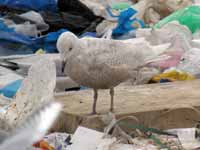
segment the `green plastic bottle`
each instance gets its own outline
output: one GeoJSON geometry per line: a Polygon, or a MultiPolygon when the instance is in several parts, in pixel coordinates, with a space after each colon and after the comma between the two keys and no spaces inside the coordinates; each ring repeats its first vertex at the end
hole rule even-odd
{"type": "Polygon", "coordinates": [[[192,33],[194,33],[200,29],[200,6],[191,6],[187,7],[183,9],[181,9],[173,13],[167,17],[163,19],[154,26],[156,28],[160,28],[164,25],[172,21],[178,21],[180,24],[185,25],[190,29],[192,33]]]}

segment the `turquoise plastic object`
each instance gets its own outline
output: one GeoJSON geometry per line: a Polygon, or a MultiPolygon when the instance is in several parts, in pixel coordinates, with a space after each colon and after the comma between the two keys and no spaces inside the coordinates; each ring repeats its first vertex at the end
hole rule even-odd
{"type": "Polygon", "coordinates": [[[114,3],[111,8],[117,10],[123,10],[131,7],[132,6],[128,3],[124,2],[120,2],[118,3],[114,3]]]}
{"type": "Polygon", "coordinates": [[[0,90],[0,94],[3,94],[5,97],[12,98],[16,95],[17,92],[20,87],[23,80],[17,80],[7,85],[1,89],[0,90]]]}

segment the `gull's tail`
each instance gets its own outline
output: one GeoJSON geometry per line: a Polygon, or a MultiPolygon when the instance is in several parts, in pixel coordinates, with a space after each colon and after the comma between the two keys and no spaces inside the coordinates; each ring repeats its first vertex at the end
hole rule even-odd
{"type": "Polygon", "coordinates": [[[145,60],[145,64],[147,64],[158,61],[164,60],[169,58],[171,56],[169,56],[163,53],[166,52],[167,49],[170,48],[171,44],[169,43],[166,44],[162,44],[157,46],[152,46],[152,55],[146,57],[145,60]]]}
{"type": "Polygon", "coordinates": [[[166,51],[171,45],[171,43],[167,43],[165,44],[158,45],[156,46],[152,46],[153,52],[154,55],[155,53],[155,56],[158,56],[164,53],[165,51],[166,53],[166,51]]]}

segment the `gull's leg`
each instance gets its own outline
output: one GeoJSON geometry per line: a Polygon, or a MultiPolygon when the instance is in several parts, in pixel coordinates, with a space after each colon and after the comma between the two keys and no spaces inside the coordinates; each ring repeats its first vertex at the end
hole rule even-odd
{"type": "Polygon", "coordinates": [[[98,95],[98,90],[96,89],[94,89],[94,100],[92,110],[92,114],[96,114],[96,106],[98,95]]]}
{"type": "Polygon", "coordinates": [[[114,88],[110,88],[110,94],[111,98],[110,111],[113,112],[114,110],[114,88]]]}

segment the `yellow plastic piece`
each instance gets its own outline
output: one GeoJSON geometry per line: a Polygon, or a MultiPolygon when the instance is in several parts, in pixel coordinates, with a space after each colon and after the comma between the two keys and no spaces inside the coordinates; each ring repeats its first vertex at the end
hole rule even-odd
{"type": "Polygon", "coordinates": [[[46,52],[42,49],[40,49],[36,51],[35,54],[40,55],[41,54],[45,54],[46,52]]]}
{"type": "Polygon", "coordinates": [[[179,72],[175,70],[172,71],[168,72],[157,75],[152,78],[153,81],[158,82],[162,79],[167,79],[171,81],[184,81],[197,79],[195,77],[187,73],[181,72],[179,72]]]}

